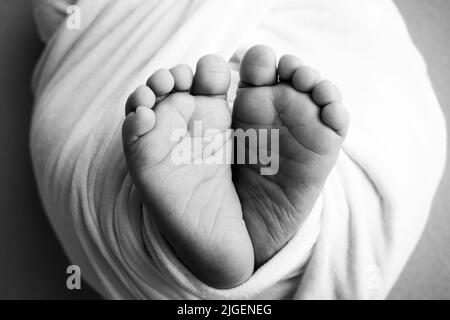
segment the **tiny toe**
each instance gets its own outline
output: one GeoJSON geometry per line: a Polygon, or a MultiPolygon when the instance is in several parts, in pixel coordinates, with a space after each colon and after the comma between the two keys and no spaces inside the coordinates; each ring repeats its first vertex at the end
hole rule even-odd
{"type": "Polygon", "coordinates": [[[336,102],[342,102],[342,96],[339,89],[333,84],[328,80],[323,80],[312,89],[312,95],[313,99],[317,105],[321,106],[325,106],[331,103],[336,102]]]}
{"type": "Polygon", "coordinates": [[[155,117],[155,113],[151,109],[147,107],[141,106],[136,109],[136,112],[129,114],[126,118],[123,124],[122,130],[123,142],[126,147],[136,142],[139,138],[152,130],[155,125],[156,120],[155,117]]]}
{"type": "Polygon", "coordinates": [[[296,70],[292,78],[292,84],[294,88],[301,92],[305,93],[310,91],[319,83],[320,79],[320,74],[314,69],[306,65],[302,65],[296,70]]]}
{"type": "Polygon", "coordinates": [[[175,83],[174,87],[176,91],[187,91],[191,88],[193,80],[193,73],[191,68],[187,65],[178,65],[170,69],[170,71],[175,81],[175,83]]]}
{"type": "Polygon", "coordinates": [[[291,81],[293,76],[295,72],[302,64],[302,62],[296,56],[292,55],[285,55],[280,58],[278,69],[280,80],[285,81],[291,81]]]}
{"type": "Polygon", "coordinates": [[[145,106],[149,108],[151,108],[154,106],[156,99],[155,95],[152,90],[148,87],[144,85],[139,87],[129,96],[129,97],[126,103],[125,112],[127,116],[130,112],[134,112],[139,106],[145,106]]]}
{"type": "Polygon", "coordinates": [[[350,120],[349,121],[349,116],[348,112],[341,102],[334,102],[327,105],[322,109],[321,117],[323,122],[328,126],[338,133],[340,136],[344,137],[346,136],[350,120]]]}
{"type": "Polygon", "coordinates": [[[219,96],[223,95],[226,96],[230,85],[231,77],[231,72],[227,62],[219,55],[210,54],[203,57],[198,61],[191,90],[192,94],[197,95],[219,96]]]}
{"type": "Polygon", "coordinates": [[[277,80],[278,80],[276,54],[270,47],[263,45],[256,45],[247,51],[241,63],[240,71],[241,87],[250,86],[268,86],[276,84],[277,80]]]}
{"type": "Polygon", "coordinates": [[[147,80],[147,84],[153,91],[157,97],[164,96],[168,94],[173,90],[175,83],[174,77],[172,75],[167,69],[160,69],[155,71],[151,77],[147,80]]]}

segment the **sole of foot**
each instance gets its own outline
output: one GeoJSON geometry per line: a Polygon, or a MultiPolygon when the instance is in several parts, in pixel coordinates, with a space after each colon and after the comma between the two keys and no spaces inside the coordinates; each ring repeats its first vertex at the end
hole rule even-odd
{"type": "Polygon", "coordinates": [[[240,69],[240,83],[233,109],[233,129],[277,131],[279,135],[278,141],[269,143],[258,141],[258,148],[268,149],[262,154],[272,154],[271,159],[277,159],[276,172],[268,175],[261,175],[262,163],[235,165],[233,179],[241,202],[244,218],[254,247],[256,266],[263,264],[281,249],[293,236],[311,211],[321,192],[328,176],[335,164],[349,125],[349,116],[343,105],[341,94],[337,87],[327,80],[322,80],[318,72],[302,63],[296,56],[284,55],[277,63],[277,57],[272,49],[261,44],[250,49],[243,58],[240,69]]]}
{"type": "Polygon", "coordinates": [[[148,79],[147,84],[136,89],[129,98],[125,106],[126,118],[123,124],[123,144],[129,172],[144,204],[151,214],[153,219],[176,254],[191,272],[201,280],[210,285],[219,288],[227,288],[235,286],[246,280],[252,274],[254,267],[254,257],[253,248],[243,218],[239,199],[232,181],[231,168],[229,164],[209,164],[177,163],[172,159],[173,151],[180,149],[181,145],[199,138],[204,139],[208,129],[215,129],[216,135],[226,137],[224,132],[231,127],[231,119],[226,98],[230,83],[230,71],[228,65],[220,56],[208,55],[199,60],[195,75],[187,65],[179,65],[169,70],[165,69],[158,70],[148,79]],[[202,130],[197,133],[194,127],[196,122],[201,122],[202,130]],[[182,133],[174,139],[174,132],[182,133]]]}

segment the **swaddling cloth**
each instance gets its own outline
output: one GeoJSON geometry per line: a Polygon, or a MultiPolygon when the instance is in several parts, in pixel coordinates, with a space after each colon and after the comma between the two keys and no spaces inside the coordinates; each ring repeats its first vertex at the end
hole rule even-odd
{"type": "MultiPolygon", "coordinates": [[[[72,262],[80,266],[85,279],[105,297],[118,299],[129,298],[151,299],[262,298],[328,299],[339,298],[385,298],[421,235],[445,162],[445,130],[443,118],[431,87],[423,61],[410,39],[401,17],[393,4],[386,0],[279,0],[197,0],[191,1],[169,0],[116,0],[78,1],[36,0],[35,6],[38,28],[48,45],[36,69],[33,85],[35,101],[31,132],[31,151],[40,194],[51,223],[72,262]],[[245,49],[258,42],[274,47],[278,54],[292,53],[317,69],[341,88],[353,121],[344,148],[315,208],[293,239],[245,283],[236,288],[221,290],[209,287],[194,277],[175,256],[152,222],[151,213],[143,208],[127,171],[121,145],[121,125],[124,118],[124,103],[129,93],[157,69],[183,63],[193,66],[202,55],[215,52],[231,60],[236,71],[245,49]],[[76,4],[82,21],[80,29],[68,28],[64,20],[65,7],[76,4]]],[[[230,91],[230,105],[235,95],[230,91]]]]}

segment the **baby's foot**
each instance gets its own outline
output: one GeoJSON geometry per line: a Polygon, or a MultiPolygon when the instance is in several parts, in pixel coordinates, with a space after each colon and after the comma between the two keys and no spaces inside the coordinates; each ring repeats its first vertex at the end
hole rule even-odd
{"type": "MultiPolygon", "coordinates": [[[[220,139],[225,137],[225,130],[231,126],[231,116],[227,108],[226,94],[230,84],[230,71],[226,62],[218,56],[210,55],[202,58],[198,63],[195,77],[188,66],[178,66],[170,70],[159,70],[150,77],[146,86],[139,87],[129,98],[126,108],[127,117],[123,125],[123,144],[129,170],[134,183],[140,193],[145,205],[149,210],[162,233],[183,262],[198,278],[215,287],[230,287],[240,284],[252,274],[254,266],[254,256],[251,240],[242,217],[240,202],[232,182],[230,164],[181,164],[174,161],[172,151],[187,143],[203,139],[208,129],[216,129],[220,139]],[[192,134],[179,136],[175,142],[173,134],[181,130],[192,134]],[[194,123],[200,121],[204,129],[200,132],[196,132],[194,123]]],[[[222,144],[214,152],[221,152],[222,144]]],[[[201,153],[193,156],[202,158],[201,153]]]]}
{"type": "MultiPolygon", "coordinates": [[[[349,124],[348,115],[342,104],[342,100],[339,90],[327,80],[321,81],[317,72],[301,63],[298,58],[288,55],[281,58],[277,67],[276,54],[267,46],[255,46],[247,52],[242,62],[240,72],[241,82],[234,105],[233,116],[233,129],[279,129],[279,170],[272,175],[261,175],[261,165],[235,165],[233,176],[242,207],[244,217],[254,248],[256,265],[261,265],[281,249],[296,232],[303,221],[311,211],[324,185],[326,179],[335,163],[349,124]]],[[[257,148],[266,148],[267,143],[260,141],[257,148]]],[[[277,151],[275,146],[267,148],[277,151]]]]}

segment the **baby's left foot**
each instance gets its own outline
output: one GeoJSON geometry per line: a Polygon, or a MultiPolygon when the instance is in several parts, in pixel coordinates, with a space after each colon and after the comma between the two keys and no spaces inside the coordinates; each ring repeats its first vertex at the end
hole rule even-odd
{"type": "Polygon", "coordinates": [[[194,78],[191,69],[187,66],[178,66],[169,70],[163,69],[156,72],[150,77],[146,86],[139,87],[129,98],[126,108],[127,116],[123,125],[123,138],[125,155],[130,174],[145,206],[151,213],[155,223],[176,254],[192,273],[205,283],[218,288],[227,288],[237,286],[250,277],[254,267],[254,255],[251,241],[242,216],[242,211],[232,179],[231,167],[227,162],[215,162],[215,155],[226,154],[228,137],[226,132],[232,122],[226,97],[230,82],[230,71],[227,63],[220,56],[208,55],[199,60],[194,78]],[[173,155],[178,155],[184,150],[188,156],[178,160],[173,155]],[[196,147],[199,141],[212,148],[196,147]]]}
{"type": "Polygon", "coordinates": [[[285,56],[280,59],[278,66],[274,52],[266,46],[256,46],[249,50],[243,59],[240,70],[241,82],[234,105],[233,116],[233,128],[246,130],[251,129],[279,129],[279,140],[268,144],[264,141],[259,140],[257,146],[245,146],[257,153],[262,151],[264,156],[271,153],[273,172],[268,175],[261,175],[261,161],[256,164],[235,165],[233,177],[241,203],[245,221],[253,244],[257,266],[263,264],[282,248],[297,231],[312,209],[337,158],[349,124],[348,114],[343,106],[339,90],[327,80],[321,81],[317,72],[303,64],[294,56],[285,56]],[[275,160],[279,158],[278,166],[275,160]]]}

